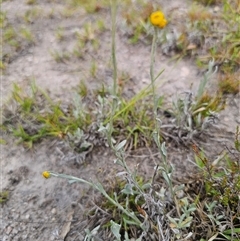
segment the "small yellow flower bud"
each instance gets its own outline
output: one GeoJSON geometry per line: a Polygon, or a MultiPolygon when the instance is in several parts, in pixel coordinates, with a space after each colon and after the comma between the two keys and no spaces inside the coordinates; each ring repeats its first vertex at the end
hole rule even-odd
{"type": "Polygon", "coordinates": [[[42,174],[43,177],[47,179],[51,176],[50,172],[46,171],[45,170],[42,174]]]}
{"type": "Polygon", "coordinates": [[[150,16],[150,22],[153,23],[151,24],[160,28],[164,28],[166,26],[167,22],[167,20],[165,18],[164,14],[160,11],[155,11],[157,12],[153,12],[150,16]]]}

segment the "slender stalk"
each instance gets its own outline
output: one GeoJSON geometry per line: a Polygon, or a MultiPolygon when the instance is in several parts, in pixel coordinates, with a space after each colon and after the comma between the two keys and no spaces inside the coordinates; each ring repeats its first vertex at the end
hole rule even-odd
{"type": "Polygon", "coordinates": [[[118,92],[117,87],[117,69],[116,52],[116,20],[117,4],[117,0],[112,0],[111,3],[111,12],[112,30],[112,40],[111,53],[112,57],[113,73],[113,95],[116,96],[118,92]]]}
{"type": "Polygon", "coordinates": [[[117,107],[117,101],[118,103],[117,96],[118,92],[117,77],[117,69],[116,50],[116,22],[117,4],[117,0],[112,0],[111,3],[111,11],[112,31],[112,38],[111,53],[113,72],[113,87],[112,91],[113,101],[111,113],[111,117],[109,123],[109,131],[107,137],[110,147],[113,147],[112,139],[113,125],[113,120],[117,107]]]}
{"type": "Polygon", "coordinates": [[[167,162],[167,157],[163,150],[162,151],[163,146],[160,142],[160,129],[158,125],[157,114],[157,110],[158,106],[157,99],[154,82],[155,82],[156,78],[154,76],[154,66],[156,50],[157,40],[158,34],[158,30],[155,26],[154,28],[154,33],[152,43],[151,53],[150,72],[151,83],[152,87],[153,101],[153,106],[154,118],[155,126],[154,135],[156,135],[155,140],[162,158],[163,164],[163,170],[161,171],[165,172],[164,178],[167,182],[169,186],[172,197],[174,200],[176,204],[177,204],[173,188],[171,177],[169,177],[169,166],[167,162]]]}
{"type": "Polygon", "coordinates": [[[155,123],[155,128],[158,129],[157,126],[157,120],[156,122],[157,114],[157,106],[156,99],[155,88],[154,81],[155,83],[154,73],[154,69],[155,55],[156,51],[157,35],[157,29],[158,28],[154,27],[154,32],[151,51],[151,56],[150,71],[150,75],[152,88],[153,100],[153,104],[154,102],[153,108],[155,123]]]}
{"type": "Polygon", "coordinates": [[[141,226],[141,222],[134,213],[135,212],[131,212],[123,208],[121,204],[120,204],[109,196],[100,183],[96,184],[93,183],[85,180],[81,178],[79,178],[69,175],[56,173],[54,172],[50,172],[51,176],[57,177],[60,178],[64,178],[74,182],[78,182],[86,184],[94,188],[107,198],[110,202],[118,208],[125,214],[129,217],[136,222],[136,224],[140,226],[143,230],[144,232],[144,229],[142,225],[141,226]]]}

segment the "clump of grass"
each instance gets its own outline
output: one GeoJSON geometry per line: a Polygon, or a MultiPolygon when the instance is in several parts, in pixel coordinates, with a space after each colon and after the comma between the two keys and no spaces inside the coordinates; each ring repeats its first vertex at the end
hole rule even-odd
{"type": "Polygon", "coordinates": [[[66,8],[62,9],[60,13],[61,13],[61,17],[62,16],[65,18],[69,18],[73,16],[77,10],[75,9],[77,8],[68,7],[64,7],[66,8]]]}
{"type": "MultiPolygon", "coordinates": [[[[152,105],[148,103],[149,89],[150,85],[141,91],[137,94],[133,96],[129,101],[123,98],[119,98],[118,104],[116,108],[112,117],[109,109],[104,112],[108,113],[103,123],[105,126],[110,120],[112,118],[114,129],[112,134],[114,138],[125,137],[129,141],[128,145],[130,149],[134,148],[135,149],[140,146],[151,145],[152,143],[151,139],[151,134],[153,130],[154,126],[153,117],[151,113],[152,105]]],[[[158,103],[158,107],[160,107],[161,103],[160,99],[158,103]]]]}
{"type": "Polygon", "coordinates": [[[5,70],[6,69],[6,65],[2,62],[4,61],[0,61],[0,68],[1,70],[5,70]]]}
{"type": "Polygon", "coordinates": [[[1,63],[1,69],[6,69],[7,64],[16,56],[18,55],[20,51],[27,47],[30,47],[35,41],[35,37],[31,29],[27,28],[19,27],[18,25],[14,25],[14,27],[8,20],[8,16],[7,12],[1,12],[0,17],[0,22],[3,34],[2,33],[2,38],[0,41],[3,47],[1,63]]]}
{"type": "Polygon", "coordinates": [[[84,8],[87,13],[94,13],[99,11],[103,8],[107,6],[109,4],[108,1],[101,0],[103,1],[91,0],[87,1],[87,2],[83,0],[69,0],[68,3],[72,8],[76,8],[79,7],[84,8]]]}
{"type": "Polygon", "coordinates": [[[92,61],[90,68],[90,74],[92,77],[96,77],[97,71],[98,66],[97,65],[96,61],[92,61]]]}
{"type": "MultiPolygon", "coordinates": [[[[74,46],[72,49],[68,50],[64,49],[56,50],[51,50],[50,53],[56,62],[60,63],[61,62],[65,63],[63,62],[69,61],[76,60],[76,58],[83,58],[86,53],[86,52],[90,52],[91,50],[96,51],[99,46],[98,36],[104,31],[105,31],[105,27],[104,22],[100,19],[99,19],[95,21],[94,22],[90,21],[84,24],[83,27],[76,31],[75,31],[74,35],[76,41],[74,46]]],[[[56,31],[55,35],[58,41],[63,41],[67,38],[67,34],[63,28],[59,27],[56,31]]],[[[91,77],[92,76],[94,76],[97,68],[97,66],[93,60],[90,70],[91,77]]],[[[61,48],[61,46],[58,47],[61,48]]]]}
{"type": "Polygon", "coordinates": [[[70,60],[70,53],[67,51],[61,51],[55,50],[51,50],[50,53],[54,60],[58,63],[64,63],[69,60],[70,60]]]}
{"type": "Polygon", "coordinates": [[[181,26],[181,30],[180,32],[176,37],[175,49],[177,52],[177,56],[174,58],[177,58],[187,56],[193,56],[197,55],[204,46],[205,35],[208,34],[210,26],[211,26],[213,17],[212,13],[205,7],[202,6],[197,4],[193,4],[188,11],[186,15],[187,20],[187,24],[185,26],[181,26]]]}
{"type": "Polygon", "coordinates": [[[31,5],[33,5],[37,3],[37,1],[35,0],[26,0],[26,2],[25,0],[26,4],[31,5]]]}
{"type": "Polygon", "coordinates": [[[30,30],[26,28],[21,28],[20,31],[20,36],[29,43],[33,43],[35,42],[34,37],[34,36],[30,30]]]}
{"type": "MultiPolygon", "coordinates": [[[[222,40],[217,43],[217,44],[209,49],[209,53],[210,57],[215,59],[219,64],[220,67],[223,72],[228,73],[234,72],[239,69],[240,63],[240,58],[239,54],[240,50],[239,44],[240,38],[240,22],[239,18],[240,10],[239,4],[237,0],[232,1],[224,1],[223,10],[220,16],[222,28],[218,31],[218,38],[222,40]]],[[[216,35],[213,28],[212,32],[216,35]]]]}
{"type": "Polygon", "coordinates": [[[229,73],[221,75],[220,76],[218,80],[219,82],[219,87],[220,91],[224,94],[235,94],[239,93],[240,89],[240,82],[239,73],[235,72],[237,73],[229,73]]]}
{"type": "Polygon", "coordinates": [[[85,97],[88,95],[88,89],[84,80],[81,80],[78,86],[77,87],[77,92],[80,96],[84,98],[85,97]]]}
{"type": "Polygon", "coordinates": [[[216,95],[212,95],[207,92],[205,92],[197,102],[195,106],[194,105],[192,110],[193,112],[193,118],[195,121],[196,124],[197,122],[197,117],[199,120],[199,112],[201,115],[201,121],[202,121],[213,113],[217,113],[224,109],[225,105],[224,100],[221,94],[219,93],[214,94],[216,95]]]}
{"type": "Polygon", "coordinates": [[[84,44],[90,43],[94,48],[95,50],[99,45],[99,43],[97,39],[97,36],[105,30],[104,23],[100,20],[99,20],[94,23],[91,22],[85,23],[82,29],[78,32],[76,32],[76,37],[79,42],[80,40],[81,45],[86,45],[84,44]]]}
{"type": "Polygon", "coordinates": [[[211,226],[209,224],[209,232],[204,235],[204,240],[208,240],[213,237],[218,238],[224,238],[227,240],[238,240],[240,237],[240,233],[239,229],[240,223],[236,215],[239,211],[239,203],[240,181],[239,174],[240,166],[239,159],[240,155],[239,140],[239,129],[237,127],[235,143],[235,152],[226,153],[212,162],[194,145],[193,149],[196,155],[196,163],[199,168],[203,176],[202,179],[203,184],[201,193],[198,199],[200,202],[198,206],[201,207],[205,206],[205,208],[201,208],[198,210],[201,218],[206,220],[211,226]]]}
{"type": "Polygon", "coordinates": [[[0,11],[0,28],[4,28],[6,26],[7,22],[7,12],[0,11]]]}
{"type": "Polygon", "coordinates": [[[4,33],[3,38],[4,41],[9,42],[13,40],[13,39],[17,37],[17,34],[15,30],[12,26],[9,26],[9,27],[5,29],[4,33]]]}
{"type": "Polygon", "coordinates": [[[220,4],[224,1],[222,0],[194,0],[197,2],[207,6],[212,5],[220,4]]]}
{"type": "Polygon", "coordinates": [[[63,41],[64,39],[64,29],[62,27],[58,27],[55,33],[55,35],[58,41],[63,41]]]}
{"type": "Polygon", "coordinates": [[[190,9],[189,9],[187,14],[189,19],[191,23],[193,23],[197,21],[199,22],[201,21],[205,21],[213,18],[213,17],[209,10],[208,10],[204,7],[197,5],[194,4],[190,9]]]}
{"type": "Polygon", "coordinates": [[[14,84],[14,88],[12,94],[12,99],[10,100],[9,109],[6,105],[3,112],[4,119],[2,127],[9,131],[23,143],[26,147],[31,148],[34,143],[39,141],[48,136],[53,136],[61,138],[65,136],[69,133],[75,133],[78,128],[83,129],[87,127],[91,122],[91,117],[89,113],[79,106],[81,100],[75,102],[69,114],[63,110],[60,103],[54,102],[51,99],[47,94],[40,89],[36,87],[35,83],[31,83],[30,93],[24,92],[18,85],[14,84]]]}
{"type": "MultiPolygon", "coordinates": [[[[74,134],[79,128],[89,132],[88,127],[95,123],[100,127],[102,122],[105,125],[112,119],[114,130],[112,134],[115,139],[118,140],[125,136],[129,142],[127,146],[128,149],[135,149],[140,146],[150,145],[152,142],[151,133],[154,127],[151,112],[151,106],[147,100],[149,93],[149,86],[141,91],[130,99],[122,98],[118,97],[118,103],[112,118],[111,108],[112,102],[108,91],[104,87],[93,93],[89,92],[85,83],[81,81],[78,87],[76,96],[73,101],[69,106],[69,111],[64,111],[61,107],[61,103],[55,102],[42,90],[36,87],[34,81],[31,85],[30,92],[24,90],[15,84],[12,92],[12,96],[9,103],[4,107],[3,114],[5,117],[3,126],[11,131],[13,135],[19,139],[25,146],[32,147],[33,144],[47,137],[63,137],[69,134],[74,134]],[[83,100],[85,99],[87,104],[89,98],[96,99],[95,104],[86,109],[83,100]],[[96,106],[99,110],[96,111],[96,106]]],[[[161,103],[159,99],[158,106],[160,107],[161,103]]]]}
{"type": "Polygon", "coordinates": [[[33,7],[29,9],[24,13],[23,18],[23,20],[27,23],[32,23],[40,17],[42,12],[41,8],[37,7],[33,7]]]}
{"type": "Polygon", "coordinates": [[[203,153],[195,146],[193,149],[196,155],[196,163],[203,173],[204,177],[206,195],[211,196],[216,200],[218,200],[224,207],[229,206],[233,212],[236,212],[238,207],[238,202],[239,198],[238,196],[240,189],[239,166],[239,153],[235,153],[233,156],[230,152],[231,157],[226,154],[221,158],[219,158],[215,161],[211,163],[203,153]]]}
{"type": "MultiPolygon", "coordinates": [[[[239,32],[239,18],[240,10],[238,0],[234,0],[232,1],[220,1],[221,3],[218,11],[214,13],[208,7],[197,4],[194,4],[188,11],[186,15],[187,20],[185,25],[181,26],[179,33],[173,34],[174,37],[172,41],[171,48],[177,52],[176,58],[182,57],[188,55],[195,57],[197,56],[196,60],[199,67],[207,67],[208,62],[213,58],[221,71],[225,73],[231,73],[235,72],[239,69],[240,63],[239,54],[240,50],[239,43],[240,39],[239,32]]],[[[215,3],[218,1],[204,1],[206,4],[215,3]]],[[[202,0],[197,2],[203,2],[202,0]]]]}
{"type": "Polygon", "coordinates": [[[3,204],[7,202],[9,198],[9,192],[7,191],[4,191],[0,192],[0,204],[3,204]]]}

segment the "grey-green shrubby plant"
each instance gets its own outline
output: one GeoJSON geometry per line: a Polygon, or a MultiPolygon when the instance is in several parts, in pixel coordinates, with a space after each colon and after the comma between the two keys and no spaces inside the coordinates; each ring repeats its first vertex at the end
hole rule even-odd
{"type": "Polygon", "coordinates": [[[208,69],[199,85],[197,92],[195,95],[190,91],[183,92],[184,98],[179,97],[173,102],[173,106],[171,111],[170,111],[173,116],[174,120],[172,125],[167,125],[171,130],[171,132],[176,139],[177,142],[188,143],[197,135],[204,132],[207,128],[218,121],[218,112],[224,108],[224,101],[218,93],[214,96],[207,94],[207,86],[212,76],[216,73],[217,69],[215,66],[214,60],[209,62],[208,69]]]}

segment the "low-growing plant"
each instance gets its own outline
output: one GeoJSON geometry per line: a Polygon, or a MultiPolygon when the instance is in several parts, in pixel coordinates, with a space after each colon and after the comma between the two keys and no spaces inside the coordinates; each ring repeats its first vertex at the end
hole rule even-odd
{"type": "Polygon", "coordinates": [[[34,43],[35,42],[34,37],[32,33],[29,29],[25,28],[21,28],[20,31],[20,36],[25,40],[30,43],[34,43]]]}
{"type": "Polygon", "coordinates": [[[239,68],[240,64],[240,55],[239,57],[240,48],[239,44],[240,38],[240,21],[239,17],[240,11],[239,0],[235,0],[233,1],[224,1],[223,9],[223,13],[221,14],[222,24],[223,27],[219,33],[221,37],[221,41],[217,44],[211,48],[209,52],[211,57],[212,57],[218,62],[220,66],[222,71],[226,73],[230,73],[235,71],[239,68]]]}
{"type": "Polygon", "coordinates": [[[34,0],[26,0],[26,2],[25,0],[26,4],[31,5],[37,4],[35,3],[38,1],[34,0]]]}
{"type": "Polygon", "coordinates": [[[191,91],[183,93],[184,97],[182,98],[178,98],[173,104],[172,112],[171,112],[175,119],[174,124],[172,127],[171,131],[177,134],[173,136],[178,136],[181,140],[175,139],[175,141],[184,143],[188,143],[192,138],[205,130],[209,125],[214,123],[218,118],[218,112],[224,109],[225,105],[224,100],[221,95],[222,94],[216,93],[215,95],[209,94],[206,88],[208,83],[212,76],[212,75],[216,73],[216,68],[214,71],[214,60],[209,63],[208,71],[204,75],[204,77],[200,83],[196,94],[194,95],[191,91]]]}
{"type": "Polygon", "coordinates": [[[3,40],[7,42],[9,42],[18,36],[17,35],[17,34],[15,30],[12,26],[10,26],[4,30],[3,36],[3,40]]]}
{"type": "Polygon", "coordinates": [[[102,0],[103,1],[91,0],[87,1],[87,2],[83,0],[69,0],[68,3],[72,8],[75,8],[80,7],[85,9],[87,13],[93,13],[97,12],[108,5],[109,4],[108,1],[102,0]]]}
{"type": "Polygon", "coordinates": [[[227,240],[238,240],[240,237],[240,232],[239,228],[240,224],[239,220],[236,215],[239,211],[240,175],[240,166],[239,159],[240,155],[239,140],[239,129],[237,127],[235,143],[235,151],[229,151],[223,155],[220,156],[215,160],[211,162],[206,156],[198,147],[194,145],[193,149],[195,153],[195,157],[196,163],[200,170],[204,187],[204,190],[202,194],[202,201],[205,205],[206,208],[203,216],[207,217],[208,222],[212,224],[211,231],[207,235],[204,240],[211,238],[223,237],[227,240]]]}
{"type": "Polygon", "coordinates": [[[2,62],[4,61],[0,61],[0,68],[1,70],[5,70],[6,69],[6,65],[2,62]]]}
{"type": "MultiPolygon", "coordinates": [[[[239,17],[240,9],[238,0],[229,1],[221,0],[220,1],[219,9],[212,11],[212,9],[206,6],[195,4],[189,9],[186,15],[186,24],[181,26],[172,36],[170,48],[175,50],[175,54],[174,59],[180,58],[189,55],[195,58],[198,66],[202,68],[206,68],[210,60],[214,59],[220,70],[225,73],[231,73],[235,72],[239,69],[240,63],[239,54],[240,50],[239,43],[240,39],[239,32],[239,17]]],[[[217,1],[210,1],[197,1],[200,2],[204,2],[204,5],[208,5],[212,3],[217,3],[217,1]]]]}
{"type": "Polygon", "coordinates": [[[38,19],[41,15],[42,11],[41,8],[37,7],[33,7],[29,9],[24,13],[23,18],[23,20],[27,23],[31,23],[38,19]]]}
{"type": "Polygon", "coordinates": [[[57,63],[64,63],[70,59],[70,53],[67,51],[63,51],[54,50],[50,51],[50,53],[51,55],[57,63]]]}
{"type": "Polygon", "coordinates": [[[224,94],[235,94],[239,93],[240,89],[240,82],[239,73],[237,72],[234,73],[220,74],[219,79],[218,77],[219,85],[219,90],[224,94]]]}
{"type": "Polygon", "coordinates": [[[22,50],[27,47],[31,46],[35,41],[35,37],[31,29],[24,27],[19,27],[19,25],[12,25],[8,19],[8,15],[7,12],[2,13],[0,14],[0,18],[2,22],[2,27],[1,25],[2,31],[2,39],[0,40],[0,44],[3,46],[2,51],[1,65],[0,68],[2,69],[6,69],[8,63],[21,52],[19,51],[22,50]]]}
{"type": "Polygon", "coordinates": [[[66,7],[60,11],[62,17],[63,16],[65,18],[69,18],[73,16],[77,10],[78,9],[68,6],[66,7]]]}
{"type": "Polygon", "coordinates": [[[205,5],[207,6],[211,5],[220,4],[224,1],[222,0],[195,0],[195,1],[205,5]]]}
{"type": "Polygon", "coordinates": [[[9,192],[7,191],[1,191],[0,194],[0,204],[2,205],[8,201],[9,197],[9,192]]]}
{"type": "Polygon", "coordinates": [[[97,39],[96,36],[96,35],[101,33],[104,29],[100,24],[99,26],[99,22],[91,23],[93,22],[89,22],[85,24],[81,30],[76,32],[76,36],[77,40],[84,44],[89,43],[96,49],[97,48],[99,44],[97,39]]]}
{"type": "Polygon", "coordinates": [[[90,69],[90,74],[92,77],[96,77],[97,69],[98,67],[96,62],[94,60],[91,64],[90,69]]]}
{"type": "Polygon", "coordinates": [[[88,95],[88,89],[84,80],[81,80],[77,87],[77,92],[80,96],[84,98],[85,97],[88,95]]]}
{"type": "Polygon", "coordinates": [[[64,38],[64,29],[62,27],[58,27],[55,33],[56,37],[58,41],[62,41],[64,38]]]}
{"type": "Polygon", "coordinates": [[[33,143],[43,139],[44,137],[51,136],[62,138],[69,133],[74,133],[79,128],[83,129],[92,123],[90,114],[85,108],[81,101],[80,96],[76,96],[69,114],[62,109],[61,103],[53,102],[47,93],[36,87],[34,81],[31,85],[30,93],[24,92],[18,85],[14,84],[14,87],[10,101],[9,108],[5,107],[6,110],[3,114],[4,118],[3,127],[7,127],[8,131],[12,132],[13,135],[19,138],[19,142],[23,142],[28,148],[32,147],[33,143]]]}
{"type": "MultiPolygon", "coordinates": [[[[114,129],[113,133],[113,137],[118,137],[125,136],[129,142],[129,148],[132,149],[132,148],[136,149],[140,145],[151,145],[151,134],[153,130],[154,126],[154,122],[152,119],[153,117],[151,113],[152,107],[147,101],[149,94],[149,88],[152,86],[148,86],[141,91],[135,95],[129,100],[125,100],[124,98],[118,98],[118,102],[114,113],[112,117],[110,111],[107,115],[103,123],[105,125],[109,122],[111,118],[112,118],[114,129]]],[[[162,99],[159,99],[158,106],[160,107],[162,99]]],[[[108,108],[105,112],[112,110],[108,108]]]]}
{"type": "Polygon", "coordinates": [[[0,28],[4,28],[6,26],[7,22],[7,12],[1,11],[0,12],[0,28]]]}
{"type": "Polygon", "coordinates": [[[191,23],[194,24],[194,22],[199,22],[208,20],[213,18],[212,14],[205,8],[201,6],[197,5],[192,5],[190,9],[188,11],[188,17],[191,23]]]}

